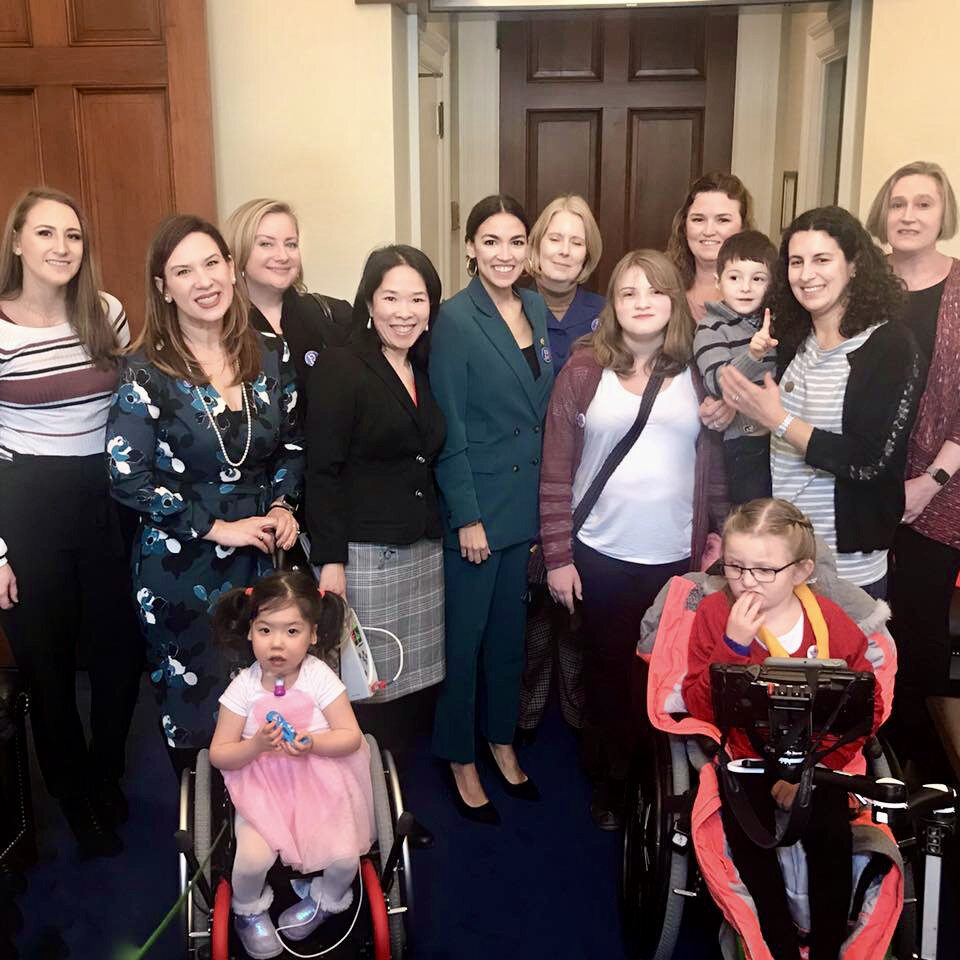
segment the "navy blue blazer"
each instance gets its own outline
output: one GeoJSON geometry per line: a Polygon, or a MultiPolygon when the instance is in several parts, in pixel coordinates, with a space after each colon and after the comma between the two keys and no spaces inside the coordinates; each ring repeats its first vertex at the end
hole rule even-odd
{"type": "Polygon", "coordinates": [[[606,304],[605,297],[578,286],[573,299],[562,321],[558,320],[552,313],[548,311],[548,338],[553,357],[554,371],[557,375],[569,357],[573,345],[579,337],[589,334],[594,328],[594,322],[606,304]]]}
{"type": "Polygon", "coordinates": [[[515,288],[533,330],[533,341],[541,372],[537,380],[511,332],[477,277],[466,288],[441,305],[432,333],[429,367],[431,389],[447,423],[446,440],[434,470],[441,495],[441,513],[447,546],[458,547],[458,528],[481,519],[491,551],[534,539],[538,531],[538,498],[543,426],[554,375],[552,355],[547,336],[547,307],[538,292],[515,288]]]}

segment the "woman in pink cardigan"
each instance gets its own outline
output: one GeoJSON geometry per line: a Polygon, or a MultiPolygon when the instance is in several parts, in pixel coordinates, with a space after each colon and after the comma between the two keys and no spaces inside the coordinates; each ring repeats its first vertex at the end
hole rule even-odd
{"type": "Polygon", "coordinates": [[[960,262],[937,250],[937,241],[954,237],[958,224],[957,202],[945,171],[935,163],[913,162],[896,170],[881,187],[868,216],[867,229],[892,248],[887,262],[907,287],[908,297],[904,320],[911,328],[929,370],[908,448],[905,512],[894,543],[890,584],[891,628],[900,651],[893,716],[887,732],[901,756],[910,756],[918,780],[939,779],[950,773],[926,710],[925,697],[947,693],[950,661],[949,610],[960,568],[960,369],[960,262]]]}
{"type": "Polygon", "coordinates": [[[584,765],[594,785],[591,814],[601,829],[619,828],[624,784],[632,758],[636,727],[630,693],[635,649],[642,615],[669,578],[699,567],[709,528],[717,528],[723,513],[723,479],[712,485],[710,467],[718,436],[702,427],[697,409],[704,395],[692,356],[693,325],[679,273],[663,254],[652,250],[628,253],[614,268],[596,331],[585,338],[557,377],[547,413],[540,487],[541,540],[551,596],[572,611],[580,599],[585,633],[584,656],[585,709],[583,735],[584,765]],[[574,531],[574,512],[611,452],[636,421],[642,397],[651,381],[652,406],[644,429],[611,474],[578,530],[574,531]],[[708,499],[720,509],[708,511],[708,499]]]}

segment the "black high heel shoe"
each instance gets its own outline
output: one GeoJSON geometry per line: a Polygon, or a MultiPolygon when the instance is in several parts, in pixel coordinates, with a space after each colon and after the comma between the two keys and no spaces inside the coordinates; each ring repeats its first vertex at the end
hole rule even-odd
{"type": "Polygon", "coordinates": [[[542,798],[538,789],[532,780],[528,777],[522,782],[515,784],[508,780],[498,764],[492,747],[487,743],[487,752],[486,757],[487,761],[498,778],[505,792],[512,797],[528,801],[538,801],[542,798]]]}
{"type": "Polygon", "coordinates": [[[454,803],[460,815],[466,819],[481,824],[495,826],[500,824],[501,820],[497,810],[489,800],[478,807],[471,806],[464,800],[457,785],[456,779],[449,764],[445,764],[447,786],[451,792],[454,803]]]}

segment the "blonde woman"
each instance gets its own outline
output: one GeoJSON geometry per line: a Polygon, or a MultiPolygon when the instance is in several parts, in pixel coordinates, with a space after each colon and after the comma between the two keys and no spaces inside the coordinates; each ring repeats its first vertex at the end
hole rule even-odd
{"type": "Polygon", "coordinates": [[[116,512],[110,498],[103,467],[103,433],[112,392],[119,377],[116,355],[130,338],[124,309],[116,298],[102,292],[87,220],[75,200],[59,192],[42,188],[30,190],[12,207],[0,245],[0,531],[0,624],[10,641],[18,666],[30,687],[31,722],[37,755],[48,792],[59,800],[83,856],[117,855],[124,847],[113,826],[126,818],[127,805],[119,784],[124,768],[124,749],[138,689],[142,652],[129,595],[128,566],[116,512]],[[75,697],[77,631],[84,637],[91,685],[91,745],[87,744],[75,697]]]}

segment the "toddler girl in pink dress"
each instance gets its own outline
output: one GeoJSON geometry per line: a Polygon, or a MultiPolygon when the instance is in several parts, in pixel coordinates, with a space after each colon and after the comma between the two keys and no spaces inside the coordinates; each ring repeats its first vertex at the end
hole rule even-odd
{"type": "Polygon", "coordinates": [[[236,676],[221,697],[217,725],[210,748],[211,764],[221,770],[235,810],[236,854],[232,874],[234,925],[248,955],[256,960],[280,955],[283,951],[277,927],[291,940],[302,940],[332,914],[347,910],[353,899],[352,886],[361,855],[368,851],[375,837],[369,752],[341,681],[320,657],[338,644],[344,611],[342,599],[331,593],[319,594],[313,581],[300,571],[270,573],[251,588],[231,590],[220,599],[214,615],[214,632],[220,642],[250,641],[255,662],[236,676]],[[276,928],[268,912],[274,894],[264,879],[277,857],[301,873],[324,872],[299,890],[306,896],[280,915],[276,928]],[[276,711],[297,734],[291,740],[277,721],[267,722],[269,712],[276,711]]]}

